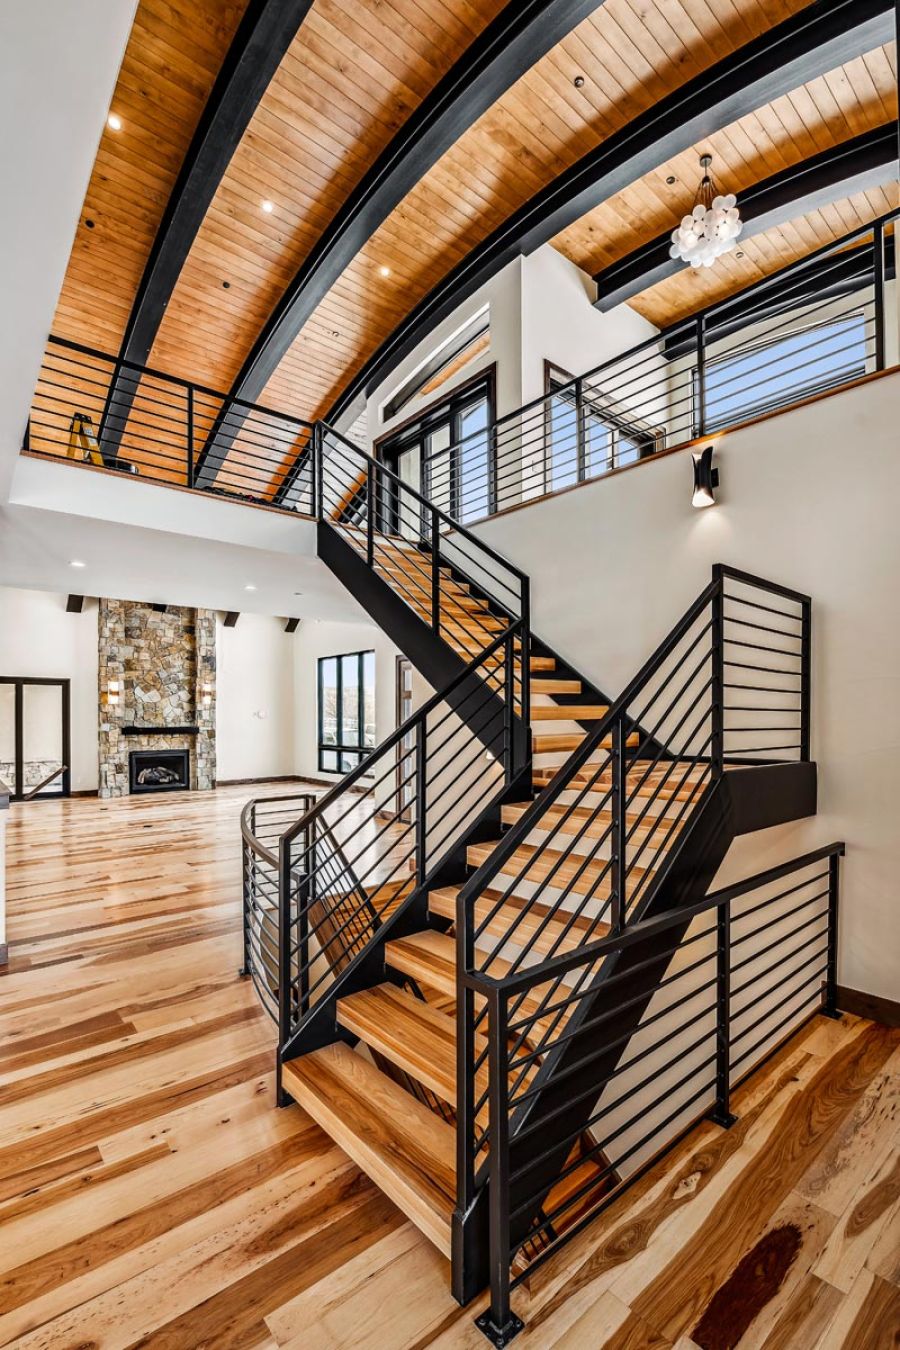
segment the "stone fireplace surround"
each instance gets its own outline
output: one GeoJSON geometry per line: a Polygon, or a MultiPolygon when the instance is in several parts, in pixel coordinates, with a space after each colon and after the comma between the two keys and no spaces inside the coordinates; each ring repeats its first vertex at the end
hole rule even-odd
{"type": "Polygon", "coordinates": [[[139,602],[100,599],[99,609],[99,797],[117,797],[129,794],[129,751],[140,749],[188,749],[190,756],[190,787],[202,790],[215,788],[216,766],[215,718],[216,690],[215,611],[171,606],[164,610],[139,602]],[[145,736],[134,728],[153,728],[145,736]],[[197,726],[195,735],[180,729],[197,726]],[[158,730],[173,727],[171,735],[158,730]]]}

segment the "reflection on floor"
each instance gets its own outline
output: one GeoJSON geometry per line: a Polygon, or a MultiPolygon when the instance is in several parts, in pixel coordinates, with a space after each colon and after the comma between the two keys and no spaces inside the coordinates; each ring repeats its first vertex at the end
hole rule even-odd
{"type": "MultiPolygon", "coordinates": [[[[241,954],[238,814],[248,795],[298,788],[283,784],[107,802],[90,799],[12,807],[9,834],[11,966],[0,982],[0,1345],[50,1347],[290,1347],[294,1350],[389,1350],[486,1346],[466,1311],[452,1303],[445,1262],[299,1109],[272,1109],[273,1029],[237,972],[241,954]]],[[[729,1133],[705,1124],[514,1296],[527,1325],[520,1350],[670,1347],[875,1350],[897,1345],[900,1334],[900,1165],[897,1146],[900,1034],[848,1017],[839,1024],[816,1020],[736,1095],[739,1122],[729,1133]]]]}

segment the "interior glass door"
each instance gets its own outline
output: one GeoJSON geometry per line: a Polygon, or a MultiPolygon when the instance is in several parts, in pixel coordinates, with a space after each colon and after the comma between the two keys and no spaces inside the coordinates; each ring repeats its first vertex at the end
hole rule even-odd
{"type": "Polygon", "coordinates": [[[68,680],[19,677],[0,677],[0,776],[10,787],[12,800],[21,801],[68,796],[70,792],[70,728],[68,680]]]}

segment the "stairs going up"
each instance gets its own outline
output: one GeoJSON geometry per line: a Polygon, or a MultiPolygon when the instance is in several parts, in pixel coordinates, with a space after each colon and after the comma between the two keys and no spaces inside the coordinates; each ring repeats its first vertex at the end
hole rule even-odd
{"type": "MultiPolygon", "coordinates": [[[[722,567],[623,693],[613,701],[532,633],[527,577],[373,460],[328,430],[318,450],[320,556],[439,691],[283,837],[292,889],[289,912],[290,990],[280,1004],[280,1092],[304,1107],[445,1255],[453,1255],[453,1293],[465,1302],[486,1283],[491,1159],[496,1126],[488,1106],[505,1046],[511,1268],[517,1272],[581,1220],[621,1177],[621,1149],[592,1136],[592,1112],[664,983],[672,951],[637,963],[614,947],[632,925],[665,915],[676,947],[688,928],[676,913],[703,897],[735,835],[808,814],[815,809],[815,773],[808,747],[808,598],[722,567]],[[760,685],[800,719],[797,751],[772,758],[772,697],[762,697],[756,721],[738,691],[760,685]],[[784,648],[780,666],[744,633],[769,621],[770,611],[780,615],[777,633],[801,644],[784,648]],[[508,1003],[506,1036],[489,1037],[498,988],[508,1003]]],[[[278,859],[257,859],[257,874],[276,876],[278,859]]]]}

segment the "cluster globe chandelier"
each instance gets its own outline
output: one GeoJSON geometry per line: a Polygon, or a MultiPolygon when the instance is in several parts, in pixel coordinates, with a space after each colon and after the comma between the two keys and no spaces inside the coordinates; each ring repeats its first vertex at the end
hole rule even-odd
{"type": "Polygon", "coordinates": [[[720,195],[709,171],[712,160],[711,155],[705,154],[699,159],[703,174],[695,204],[690,215],[685,215],[671,236],[670,258],[683,260],[695,268],[711,266],[719,257],[733,249],[742,229],[742,225],[734,194],[720,195]]]}

